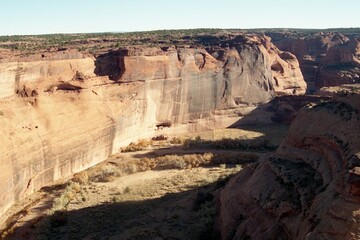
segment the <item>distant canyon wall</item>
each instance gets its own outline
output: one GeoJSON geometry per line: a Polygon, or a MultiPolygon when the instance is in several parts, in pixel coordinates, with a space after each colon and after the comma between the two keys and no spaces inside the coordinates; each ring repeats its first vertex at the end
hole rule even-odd
{"type": "Polygon", "coordinates": [[[352,34],[344,35],[339,33],[333,32],[303,33],[282,32],[276,33],[277,32],[268,33],[274,44],[282,50],[290,52],[296,55],[299,60],[301,70],[308,85],[308,89],[312,92],[319,90],[321,87],[338,86],[342,84],[349,84],[360,83],[360,44],[359,42],[360,36],[356,34],[352,34]]]}
{"type": "Polygon", "coordinates": [[[269,101],[277,94],[300,94],[305,92],[306,86],[294,56],[280,51],[264,38],[252,36],[238,42],[234,40],[232,47],[207,49],[201,48],[131,48],[108,52],[96,57],[86,55],[73,51],[68,51],[30,57],[13,61],[2,60],[0,64],[0,123],[1,127],[0,150],[0,214],[19,200],[43,187],[103,161],[110,155],[118,152],[120,148],[142,137],[149,137],[159,134],[161,126],[172,126],[166,131],[175,133],[179,131],[195,131],[230,125],[241,117],[239,109],[252,108],[269,101]]]}

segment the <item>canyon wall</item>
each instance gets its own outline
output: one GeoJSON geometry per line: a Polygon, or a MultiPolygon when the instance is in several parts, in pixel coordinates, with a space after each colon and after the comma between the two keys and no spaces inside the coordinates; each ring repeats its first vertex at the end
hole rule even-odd
{"type": "Polygon", "coordinates": [[[322,66],[317,74],[318,79],[316,83],[318,88],[332,86],[338,86],[342,84],[349,84],[360,83],[360,44],[358,38],[352,38],[344,44],[332,46],[327,52],[322,62],[322,66]]]}
{"type": "Polygon", "coordinates": [[[333,86],[338,86],[342,84],[349,84],[360,83],[360,73],[359,66],[360,60],[359,49],[359,34],[344,34],[333,32],[302,33],[286,32],[274,33],[268,33],[275,45],[284,51],[288,51],[294,54],[299,60],[301,70],[308,85],[308,90],[314,92],[318,90],[322,87],[333,86]]]}
{"type": "Polygon", "coordinates": [[[170,127],[167,132],[196,131],[229,125],[239,120],[239,109],[255,107],[272,99],[278,89],[280,93],[289,91],[293,94],[305,93],[306,87],[295,57],[277,50],[270,52],[270,48],[276,49],[266,40],[252,36],[241,42],[232,41],[233,47],[208,49],[191,47],[145,48],[130,48],[107,52],[95,57],[74,51],[66,51],[7,61],[3,59],[0,64],[0,123],[1,127],[0,150],[0,215],[17,201],[39,189],[103,161],[110,155],[118,152],[120,148],[140,138],[150,137],[160,133],[162,127],[170,127]],[[274,58],[280,68],[273,69],[274,58]],[[273,82],[277,75],[277,83],[273,82]]]}
{"type": "Polygon", "coordinates": [[[328,239],[341,240],[360,239],[359,230],[360,217],[359,213],[360,199],[360,127],[360,95],[353,92],[345,94],[332,100],[303,108],[291,126],[286,138],[276,152],[265,157],[257,163],[248,166],[229,182],[221,194],[218,201],[218,209],[217,224],[222,239],[265,239],[296,239],[328,239]]]}

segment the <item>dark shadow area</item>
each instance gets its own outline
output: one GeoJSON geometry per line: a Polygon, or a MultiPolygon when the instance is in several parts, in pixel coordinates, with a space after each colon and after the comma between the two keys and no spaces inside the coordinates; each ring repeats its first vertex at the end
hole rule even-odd
{"type": "Polygon", "coordinates": [[[306,82],[307,86],[306,94],[310,94],[310,95],[316,92],[317,90],[316,86],[315,86],[318,73],[319,69],[319,63],[315,61],[310,61],[302,60],[300,63],[300,69],[304,78],[305,82],[306,82]]]}
{"type": "MultiPolygon", "coordinates": [[[[202,187],[197,187],[190,190],[178,193],[167,194],[161,198],[141,201],[116,202],[115,196],[109,196],[109,201],[97,206],[85,208],[73,211],[65,211],[57,212],[52,215],[34,222],[29,223],[23,228],[33,228],[36,233],[35,239],[50,239],[54,240],[77,239],[132,239],[136,240],[143,239],[149,240],[154,239],[177,239],[181,240],[186,239],[205,239],[209,240],[218,238],[213,230],[214,219],[216,211],[215,202],[215,191],[224,186],[230,177],[202,187]]],[[[19,228],[14,231],[23,231],[19,228]]]]}
{"type": "Polygon", "coordinates": [[[233,153],[238,153],[238,154],[242,153],[247,154],[245,153],[253,154],[257,156],[259,156],[258,152],[252,151],[241,151],[240,153],[239,149],[218,149],[198,148],[194,149],[188,148],[188,149],[183,147],[185,146],[177,145],[179,146],[173,146],[155,149],[151,150],[152,151],[147,150],[144,152],[140,152],[133,155],[132,154],[133,157],[138,159],[147,158],[155,158],[161,156],[171,155],[173,154],[179,156],[181,156],[193,154],[199,154],[212,153],[215,155],[229,155],[233,153]]]}
{"type": "Polygon", "coordinates": [[[351,70],[355,67],[352,63],[348,62],[349,63],[339,63],[335,65],[333,64],[334,65],[327,64],[329,65],[324,64],[323,68],[330,70],[351,70]]]}
{"type": "Polygon", "coordinates": [[[144,153],[140,152],[132,156],[136,158],[153,158],[169,154],[183,155],[210,152],[216,154],[224,154],[237,151],[254,153],[259,156],[266,153],[275,151],[281,143],[285,137],[289,126],[300,110],[309,103],[317,103],[321,101],[329,100],[332,97],[327,97],[307,95],[301,96],[279,96],[267,103],[258,107],[248,114],[243,116],[239,121],[228,127],[229,129],[233,128],[238,129],[261,133],[261,136],[249,138],[236,136],[236,132],[230,137],[225,136],[221,139],[209,139],[209,136],[204,138],[199,136],[184,140],[181,145],[169,146],[150,151],[148,150],[144,153]]]}
{"type": "Polygon", "coordinates": [[[61,84],[57,85],[57,90],[66,91],[74,91],[81,92],[79,91],[83,88],[82,87],[73,85],[69,83],[65,82],[63,83],[59,83],[61,84]]]}
{"type": "Polygon", "coordinates": [[[273,99],[269,102],[263,105],[258,106],[257,108],[229,127],[229,128],[233,128],[252,129],[256,130],[259,125],[268,124],[290,124],[297,115],[300,109],[310,103],[316,103],[320,101],[329,100],[332,98],[324,96],[302,95],[298,96],[291,95],[286,96],[278,96],[273,99]]]}
{"type": "Polygon", "coordinates": [[[116,81],[120,80],[121,77],[124,71],[124,64],[122,56],[126,56],[128,54],[128,50],[124,50],[120,49],[122,50],[111,51],[100,55],[96,57],[95,64],[95,68],[94,73],[98,76],[108,76],[110,80],[116,81]]]}
{"type": "Polygon", "coordinates": [[[255,151],[260,152],[275,151],[278,146],[271,144],[267,136],[263,136],[252,139],[229,138],[225,138],[217,140],[207,140],[199,138],[186,140],[184,144],[184,149],[225,149],[232,150],[255,151]]]}

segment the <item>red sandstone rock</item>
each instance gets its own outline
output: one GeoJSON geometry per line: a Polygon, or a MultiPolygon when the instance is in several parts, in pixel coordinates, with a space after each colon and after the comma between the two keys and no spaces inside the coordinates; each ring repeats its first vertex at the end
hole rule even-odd
{"type": "Polygon", "coordinates": [[[239,36],[230,39],[228,48],[213,47],[206,49],[201,47],[131,48],[106,53],[95,57],[68,50],[54,54],[45,54],[9,60],[2,59],[0,63],[0,124],[1,128],[0,149],[0,214],[17,201],[45,186],[62,179],[102,161],[125,145],[139,138],[159,135],[156,125],[163,122],[173,123],[168,132],[195,131],[230,125],[240,119],[237,110],[244,109],[248,112],[255,107],[272,99],[276,93],[304,93],[306,88],[294,56],[280,51],[273,46],[267,38],[256,36],[239,36]],[[275,67],[271,68],[275,63],[281,70],[275,67]],[[274,84],[275,76],[278,82],[274,84]]]}
{"type": "Polygon", "coordinates": [[[359,239],[360,213],[359,169],[360,163],[360,116],[360,94],[348,94],[347,96],[303,109],[299,116],[294,121],[284,142],[275,153],[246,168],[230,181],[222,192],[219,198],[219,213],[217,219],[217,224],[222,239],[242,239],[246,237],[253,239],[326,239],[342,240],[359,239]]]}
{"type": "Polygon", "coordinates": [[[312,33],[308,34],[294,33],[284,33],[269,33],[275,43],[281,50],[288,51],[296,55],[300,62],[300,68],[308,85],[308,89],[313,92],[327,86],[338,86],[344,84],[360,83],[360,72],[359,68],[360,64],[359,51],[359,39],[355,36],[345,36],[339,33],[312,33]]]}

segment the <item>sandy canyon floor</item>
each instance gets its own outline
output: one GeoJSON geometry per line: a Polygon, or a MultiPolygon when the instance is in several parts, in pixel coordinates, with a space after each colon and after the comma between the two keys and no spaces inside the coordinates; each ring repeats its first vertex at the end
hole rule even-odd
{"type": "MultiPolygon", "coordinates": [[[[249,151],[232,149],[226,150],[214,149],[186,148],[178,144],[169,144],[168,140],[153,141],[151,147],[145,150],[127,153],[121,153],[90,169],[75,175],[71,180],[60,182],[56,185],[47,187],[17,204],[3,217],[8,219],[3,226],[2,239],[162,239],[210,239],[214,238],[212,230],[216,208],[214,198],[231,176],[240,171],[248,162],[255,161],[260,157],[267,154],[270,150],[258,149],[249,151]]],[[[232,139],[254,140],[266,137],[268,144],[279,145],[287,130],[287,126],[279,125],[272,125],[255,128],[237,129],[222,129],[200,133],[200,139],[218,141],[225,138],[232,139]]],[[[188,134],[185,138],[190,139],[195,137],[188,134]]]]}

